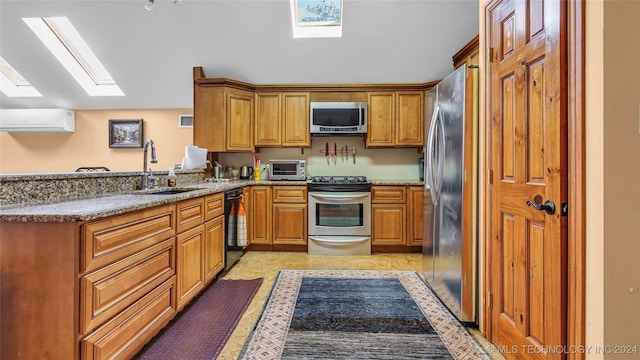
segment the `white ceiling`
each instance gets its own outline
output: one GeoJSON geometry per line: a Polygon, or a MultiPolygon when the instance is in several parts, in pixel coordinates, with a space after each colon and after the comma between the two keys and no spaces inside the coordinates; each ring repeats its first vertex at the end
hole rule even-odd
{"type": "Polygon", "coordinates": [[[335,39],[292,39],[289,0],[185,0],[181,6],[174,5],[171,0],[156,0],[155,11],[149,12],[143,8],[145,0],[80,0],[64,1],[0,0],[0,55],[6,60],[43,94],[43,98],[10,98],[1,93],[0,108],[134,109],[153,108],[189,108],[193,107],[192,72],[193,66],[202,66],[207,77],[224,77],[256,84],[419,83],[440,79],[453,70],[451,56],[478,33],[478,0],[344,0],[343,37],[335,39]],[[67,16],[125,93],[125,97],[90,97],[74,80],[41,43],[20,18],[42,16],[67,16]]]}

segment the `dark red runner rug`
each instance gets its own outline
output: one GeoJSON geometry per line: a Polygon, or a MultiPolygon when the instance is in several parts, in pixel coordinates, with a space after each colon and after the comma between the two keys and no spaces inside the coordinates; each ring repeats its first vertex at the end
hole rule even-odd
{"type": "Polygon", "coordinates": [[[210,360],[216,358],[228,339],[262,283],[264,279],[244,280],[228,280],[220,279],[216,281],[197,297],[180,313],[149,343],[133,358],[137,360],[147,359],[158,360],[166,360],[187,359],[192,360],[205,359],[210,360]]]}

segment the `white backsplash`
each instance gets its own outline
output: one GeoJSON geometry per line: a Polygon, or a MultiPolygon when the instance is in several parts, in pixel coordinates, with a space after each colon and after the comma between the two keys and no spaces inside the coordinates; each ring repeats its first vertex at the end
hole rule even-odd
{"type": "MultiPolygon", "coordinates": [[[[260,159],[263,166],[271,159],[298,159],[307,161],[307,171],[309,176],[332,175],[344,176],[351,175],[363,175],[370,179],[381,180],[419,180],[419,173],[418,160],[419,154],[416,148],[365,148],[365,139],[361,137],[345,137],[312,137],[311,148],[304,148],[303,154],[300,148],[260,148],[260,152],[256,154],[260,159]],[[327,142],[331,150],[336,143],[338,150],[337,161],[335,165],[332,157],[328,166],[324,152],[327,142]],[[340,155],[340,148],[344,148],[346,144],[349,149],[348,159],[342,159],[340,155]],[[354,164],[351,150],[355,146],[356,151],[356,163],[354,164]]],[[[253,154],[247,153],[221,153],[218,160],[226,166],[238,167],[244,165],[253,165],[253,154]]]]}

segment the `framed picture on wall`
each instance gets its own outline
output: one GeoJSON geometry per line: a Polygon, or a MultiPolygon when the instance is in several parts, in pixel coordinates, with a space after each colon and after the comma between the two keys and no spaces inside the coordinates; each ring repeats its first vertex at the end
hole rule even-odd
{"type": "Polygon", "coordinates": [[[109,148],[143,148],[143,119],[124,119],[122,120],[109,120],[109,148]]]}

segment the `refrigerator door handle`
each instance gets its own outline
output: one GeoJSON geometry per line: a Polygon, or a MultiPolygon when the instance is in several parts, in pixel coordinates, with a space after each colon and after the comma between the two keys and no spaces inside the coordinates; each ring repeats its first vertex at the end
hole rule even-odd
{"type": "Polygon", "coordinates": [[[429,188],[433,205],[437,205],[437,200],[435,194],[435,180],[433,172],[433,161],[432,163],[433,156],[432,152],[435,133],[435,129],[439,111],[439,106],[436,106],[433,113],[430,125],[428,138],[427,141],[426,168],[425,179],[429,188]]]}
{"type": "Polygon", "coordinates": [[[438,202],[441,192],[444,178],[444,170],[446,147],[446,143],[444,125],[441,117],[438,113],[438,128],[440,131],[441,139],[438,143],[439,147],[437,155],[438,155],[438,164],[439,164],[437,177],[436,188],[436,197],[438,202]]]}

